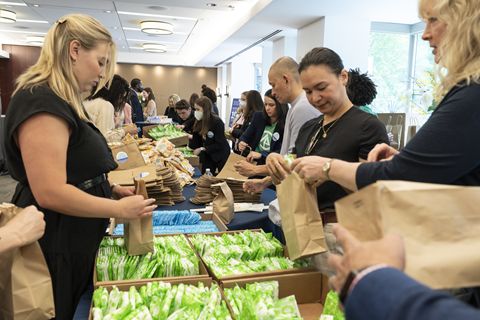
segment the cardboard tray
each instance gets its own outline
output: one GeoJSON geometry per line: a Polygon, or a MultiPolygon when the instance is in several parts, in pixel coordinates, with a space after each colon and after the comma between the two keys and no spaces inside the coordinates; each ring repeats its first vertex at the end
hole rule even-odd
{"type": "MultiPolygon", "coordinates": [[[[177,138],[169,139],[169,141],[177,147],[186,146],[189,142],[188,136],[183,136],[177,138]]],[[[152,125],[143,127],[142,132],[145,138],[149,138],[155,140],[149,133],[149,129],[150,130],[160,125],[164,126],[167,124],[154,124],[156,125],[152,125]]]]}
{"type": "MultiPolygon", "coordinates": [[[[100,286],[104,287],[116,285],[118,287],[122,285],[126,285],[130,286],[136,284],[145,285],[149,282],[156,281],[162,281],[167,282],[185,280],[200,281],[204,281],[201,279],[210,279],[210,277],[202,259],[200,258],[188,239],[186,240],[192,248],[199,259],[199,275],[180,277],[151,278],[145,279],[124,280],[106,281],[98,281],[98,279],[96,270],[98,250],[95,259],[93,279],[94,289],[96,289],[100,286]]],[[[186,237],[184,234],[178,233],[177,234],[155,235],[157,237],[162,237],[178,235],[182,235],[186,237]]],[[[109,236],[112,238],[123,238],[123,236],[109,236]]]]}
{"type": "MultiPolygon", "coordinates": [[[[266,271],[247,274],[233,275],[225,276],[220,278],[216,276],[212,269],[205,264],[206,263],[202,261],[206,268],[209,274],[212,278],[220,283],[227,281],[249,278],[253,278],[262,277],[273,276],[271,277],[287,274],[307,273],[316,271],[316,268],[314,266],[308,267],[288,269],[282,270],[270,271],[266,271]]],[[[232,234],[241,233],[247,230],[243,230],[239,231],[230,231],[214,233],[202,233],[203,235],[212,236],[221,236],[226,233],[227,234],[232,234]]],[[[283,244],[284,252],[284,257],[290,258],[287,247],[283,244]]],[[[248,231],[255,232],[261,232],[261,229],[252,229],[248,231]]],[[[190,238],[195,234],[187,234],[187,240],[190,241],[190,238]]],[[[189,243],[194,249],[197,255],[200,256],[196,250],[191,242],[189,243]]]]}
{"type": "MultiPolygon", "coordinates": [[[[212,283],[217,283],[208,277],[204,279],[187,279],[173,280],[153,279],[150,280],[154,281],[162,281],[166,283],[170,283],[172,286],[181,284],[198,286],[198,283],[201,282],[203,283],[205,287],[210,287],[212,283]]],[[[134,286],[138,290],[143,286],[147,284],[147,282],[143,283],[135,283],[128,283],[114,284],[120,291],[128,291],[131,286],[134,286]]],[[[230,312],[231,312],[231,308],[230,308],[227,300],[219,284],[218,283],[222,299],[226,301],[230,312]]],[[[93,298],[92,300],[88,320],[93,320],[92,310],[93,308],[93,298]]],[[[107,284],[109,285],[102,285],[102,287],[107,289],[108,293],[113,289],[113,285],[107,284]]]]}
{"type": "MultiPolygon", "coordinates": [[[[219,231],[222,232],[228,231],[228,229],[224,223],[221,220],[215,213],[209,213],[205,214],[200,214],[200,221],[213,221],[213,222],[219,231]]],[[[119,224],[123,224],[123,219],[110,218],[110,227],[108,233],[111,236],[113,236],[114,230],[118,223],[119,224]]],[[[169,234],[164,234],[167,235],[169,234]]]]}
{"type": "MultiPolygon", "coordinates": [[[[284,298],[294,294],[299,308],[300,313],[304,320],[318,320],[322,313],[323,309],[323,305],[320,303],[322,294],[322,274],[318,272],[311,272],[309,273],[302,273],[250,278],[246,278],[234,280],[222,281],[221,286],[222,289],[229,288],[234,288],[237,283],[240,288],[245,288],[247,284],[252,284],[256,282],[273,281],[279,281],[279,299],[284,298]]],[[[230,305],[227,301],[227,306],[232,314],[232,318],[235,319],[230,305]]]]}
{"type": "Polygon", "coordinates": [[[183,157],[187,160],[188,160],[191,165],[195,167],[196,166],[198,167],[200,163],[200,158],[197,156],[193,157],[183,157]]]}

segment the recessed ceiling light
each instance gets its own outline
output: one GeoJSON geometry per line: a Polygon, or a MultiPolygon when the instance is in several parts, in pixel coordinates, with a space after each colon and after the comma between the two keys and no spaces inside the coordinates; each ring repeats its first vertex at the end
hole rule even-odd
{"type": "Polygon", "coordinates": [[[3,9],[0,9],[0,23],[15,23],[16,21],[16,13],[12,11],[3,9]]]}
{"type": "Polygon", "coordinates": [[[118,40],[122,40],[122,38],[117,38],[118,40]]]}
{"type": "Polygon", "coordinates": [[[206,22],[207,21],[211,21],[209,19],[205,18],[200,18],[199,21],[202,21],[206,22]]]}
{"type": "Polygon", "coordinates": [[[124,46],[122,46],[122,48],[127,48],[124,46]]]}
{"type": "Polygon", "coordinates": [[[171,10],[167,7],[161,6],[149,6],[148,8],[152,10],[159,11],[168,11],[171,10]]]}
{"type": "Polygon", "coordinates": [[[36,23],[42,23],[47,24],[50,22],[46,21],[36,20],[30,20],[18,19],[15,21],[20,22],[36,23]]]}
{"type": "Polygon", "coordinates": [[[160,21],[142,21],[141,24],[141,31],[145,33],[151,34],[162,35],[168,35],[173,33],[173,25],[169,23],[160,21]]]}
{"type": "Polygon", "coordinates": [[[214,3],[207,3],[206,5],[210,7],[214,7],[218,5],[214,3]]]}
{"type": "Polygon", "coordinates": [[[107,13],[111,13],[113,11],[108,10],[104,11],[107,13]]]}
{"type": "Polygon", "coordinates": [[[12,6],[26,6],[28,5],[24,3],[14,2],[2,2],[4,1],[0,2],[1,5],[12,6]]]}
{"type": "Polygon", "coordinates": [[[143,50],[147,52],[160,53],[165,53],[166,51],[166,45],[162,44],[161,44],[145,43],[147,44],[143,44],[143,50]]]}
{"type": "Polygon", "coordinates": [[[32,5],[35,7],[41,7],[37,4],[32,5]]]}
{"type": "Polygon", "coordinates": [[[118,27],[113,27],[113,29],[118,29],[118,27]]]}
{"type": "Polygon", "coordinates": [[[27,36],[26,39],[27,43],[34,45],[42,45],[44,42],[44,37],[40,36],[27,36]]]}

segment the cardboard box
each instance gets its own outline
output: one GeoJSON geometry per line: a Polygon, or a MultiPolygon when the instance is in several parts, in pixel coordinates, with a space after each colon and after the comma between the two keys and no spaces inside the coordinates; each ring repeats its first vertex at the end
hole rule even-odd
{"type": "Polygon", "coordinates": [[[112,149],[112,154],[114,159],[118,165],[118,168],[114,171],[121,170],[126,170],[140,167],[145,166],[145,162],[143,157],[136,143],[132,143],[125,145],[116,147],[112,149]]]}
{"type": "Polygon", "coordinates": [[[185,159],[189,161],[190,164],[195,167],[196,166],[197,168],[200,164],[200,158],[197,156],[193,157],[185,157],[185,159]]]}
{"type": "Polygon", "coordinates": [[[109,178],[116,183],[123,186],[134,186],[134,178],[136,177],[140,178],[144,180],[147,187],[148,188],[150,184],[157,185],[156,180],[162,178],[157,178],[156,170],[156,166],[144,166],[136,168],[118,171],[113,171],[109,173],[109,178]]]}
{"type": "MultiPolygon", "coordinates": [[[[242,279],[249,278],[253,278],[271,276],[275,276],[287,274],[305,273],[314,272],[317,270],[314,266],[308,267],[288,269],[283,270],[269,271],[260,272],[245,274],[224,276],[220,278],[216,276],[212,269],[210,268],[204,263],[207,269],[209,274],[212,278],[220,283],[226,281],[242,279]]],[[[214,233],[202,233],[203,235],[212,236],[221,236],[224,234],[234,234],[244,232],[245,230],[239,231],[230,231],[214,233]]],[[[290,258],[287,247],[284,245],[282,245],[284,249],[284,257],[290,258]]],[[[186,234],[187,238],[190,242],[190,238],[195,234],[186,234]]],[[[252,229],[251,232],[261,232],[261,229],[252,229]]],[[[194,249],[198,256],[200,256],[196,250],[191,242],[189,243],[194,249]]]]}
{"type": "MultiPolygon", "coordinates": [[[[188,145],[189,141],[188,136],[185,136],[187,135],[181,137],[170,139],[168,139],[169,141],[177,147],[185,146],[188,145]]],[[[160,125],[163,125],[164,127],[164,124],[154,124],[156,125],[152,125],[143,127],[142,132],[145,138],[149,138],[155,140],[149,133],[149,131],[156,127],[160,125]]]]}
{"type": "MultiPolygon", "coordinates": [[[[202,282],[205,287],[210,287],[213,283],[217,283],[209,278],[205,279],[192,279],[170,280],[166,281],[164,280],[152,279],[152,281],[162,281],[166,283],[170,283],[173,286],[177,286],[181,284],[188,285],[198,286],[198,282],[202,282]]],[[[148,283],[132,283],[126,284],[121,284],[114,284],[118,289],[125,292],[129,290],[131,286],[135,286],[138,292],[141,287],[148,283]]],[[[93,298],[92,301],[88,320],[93,320],[92,310],[93,308],[93,298]]],[[[109,293],[113,289],[113,285],[102,285],[109,293]]],[[[220,287],[220,292],[223,300],[227,302],[227,308],[229,305],[221,289],[220,287]]],[[[231,311],[231,308],[228,309],[231,311]]]]}
{"type": "MultiPolygon", "coordinates": [[[[322,313],[323,309],[323,305],[321,304],[322,288],[322,274],[318,272],[312,272],[308,273],[290,274],[284,275],[250,278],[246,278],[226,281],[222,281],[221,286],[223,289],[228,288],[233,288],[237,285],[242,288],[246,288],[246,284],[252,284],[256,282],[273,281],[278,281],[279,285],[279,299],[294,295],[298,305],[301,316],[305,320],[318,320],[322,313]]],[[[227,305],[233,315],[229,302],[227,305]]]]}
{"type": "MultiPolygon", "coordinates": [[[[98,251],[95,258],[94,272],[93,277],[94,290],[101,286],[103,287],[116,285],[118,287],[121,285],[128,285],[128,287],[135,284],[145,285],[149,282],[156,281],[162,281],[166,282],[175,281],[185,280],[204,281],[201,279],[210,279],[210,276],[208,275],[208,271],[202,260],[198,255],[196,251],[191,244],[187,238],[187,241],[192,248],[199,259],[199,275],[180,277],[151,278],[145,279],[124,280],[106,281],[98,281],[97,272],[96,270],[98,251]]],[[[181,235],[186,236],[182,234],[169,234],[165,235],[154,235],[157,237],[164,237],[177,235],[181,235]]],[[[112,238],[123,238],[123,236],[109,236],[112,238]]]]}
{"type": "MultiPolygon", "coordinates": [[[[213,222],[219,231],[222,232],[228,231],[228,229],[224,223],[221,220],[215,213],[210,213],[206,214],[200,214],[201,219],[199,220],[202,221],[213,221],[213,222]]],[[[119,219],[111,218],[110,221],[110,227],[108,233],[108,234],[112,236],[114,232],[115,227],[119,224],[123,224],[123,219],[119,219]]]]}

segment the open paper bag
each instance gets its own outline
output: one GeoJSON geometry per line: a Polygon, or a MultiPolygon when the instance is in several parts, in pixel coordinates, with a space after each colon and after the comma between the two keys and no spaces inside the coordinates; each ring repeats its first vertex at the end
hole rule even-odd
{"type": "Polygon", "coordinates": [[[318,208],[316,190],[307,185],[304,180],[299,177],[297,173],[292,173],[279,185],[276,186],[282,225],[287,247],[292,260],[303,258],[318,254],[327,251],[327,245],[325,239],[321,217],[318,208]]]}
{"type": "MultiPolygon", "coordinates": [[[[126,248],[130,256],[135,255],[145,254],[150,252],[154,252],[153,223],[152,216],[135,219],[124,219],[124,239],[126,248]]],[[[134,178],[134,182],[137,195],[142,195],[145,199],[149,199],[146,189],[145,183],[143,179],[134,178]]]]}
{"type": "MultiPolygon", "coordinates": [[[[222,170],[216,177],[220,179],[227,179],[231,178],[236,179],[245,179],[247,178],[241,175],[236,171],[235,170],[234,166],[237,162],[242,161],[246,161],[246,158],[234,153],[230,153],[229,157],[227,161],[222,170]]],[[[256,165],[255,161],[251,164],[256,165]]]]}
{"type": "Polygon", "coordinates": [[[339,223],[348,229],[361,241],[377,240],[390,233],[398,233],[403,236],[406,254],[406,274],[419,281],[435,289],[445,289],[480,286],[480,249],[480,216],[478,212],[480,205],[480,187],[466,187],[399,181],[380,181],[335,202],[335,206],[339,223]]]}
{"type": "MultiPolygon", "coordinates": [[[[39,319],[50,319],[55,317],[54,299],[51,278],[40,244],[36,241],[32,243],[19,248],[15,248],[0,254],[0,319],[12,319],[16,320],[39,319]]],[[[23,210],[11,204],[3,203],[0,207],[0,227],[5,226],[14,216],[23,210]]],[[[7,238],[0,241],[7,241],[7,238]]]]}
{"type": "Polygon", "coordinates": [[[226,182],[222,182],[211,186],[216,188],[216,186],[220,187],[220,192],[213,201],[213,212],[221,219],[224,224],[229,224],[234,217],[234,199],[233,194],[226,182]]]}

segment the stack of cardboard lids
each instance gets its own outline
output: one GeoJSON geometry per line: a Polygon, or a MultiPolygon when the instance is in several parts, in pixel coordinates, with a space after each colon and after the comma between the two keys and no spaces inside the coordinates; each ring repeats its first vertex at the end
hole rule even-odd
{"type": "Polygon", "coordinates": [[[162,177],[164,187],[170,188],[171,192],[170,198],[174,203],[172,204],[184,201],[186,199],[182,195],[183,187],[182,189],[181,183],[176,174],[174,169],[171,167],[164,167],[166,168],[156,167],[156,175],[162,177]]]}
{"type": "Polygon", "coordinates": [[[224,181],[215,177],[204,175],[195,181],[196,183],[195,196],[194,198],[190,198],[190,202],[197,204],[202,204],[211,203],[219,192],[219,191],[214,195],[211,185],[224,181]]]}
{"type": "Polygon", "coordinates": [[[156,166],[145,166],[127,170],[117,171],[113,171],[109,173],[109,178],[113,181],[123,186],[134,186],[134,178],[140,178],[144,180],[146,185],[149,198],[155,198],[156,200],[155,204],[160,206],[163,205],[174,205],[171,196],[172,192],[170,188],[165,186],[163,182],[162,176],[157,176],[156,166]]]}
{"type": "Polygon", "coordinates": [[[221,182],[226,181],[233,194],[235,203],[259,203],[261,200],[261,193],[252,195],[243,191],[243,184],[245,180],[227,178],[229,179],[221,179],[216,177],[210,176],[203,176],[196,180],[197,186],[195,190],[195,198],[191,198],[190,201],[195,204],[204,204],[212,202],[215,198],[220,192],[220,187],[210,187],[213,185],[221,182]]]}

